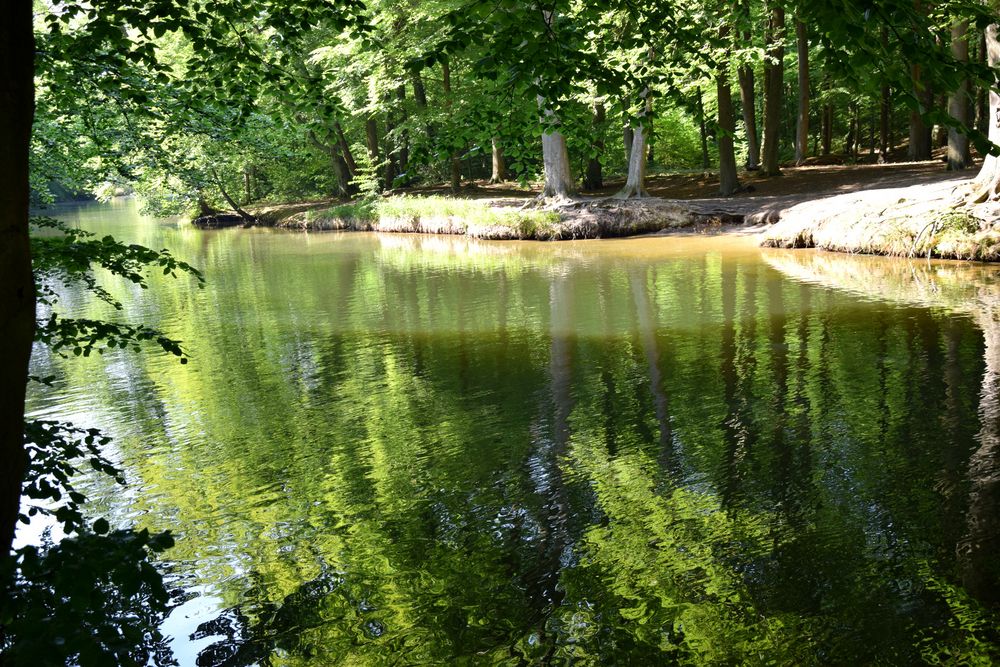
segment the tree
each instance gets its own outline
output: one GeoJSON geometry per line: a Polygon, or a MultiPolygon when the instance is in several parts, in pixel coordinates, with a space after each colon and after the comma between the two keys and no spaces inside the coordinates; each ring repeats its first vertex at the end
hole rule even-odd
{"type": "Polygon", "coordinates": [[[769,12],[765,39],[767,48],[764,72],[764,137],[763,141],[762,174],[766,176],[780,176],[779,158],[784,83],[783,78],[784,68],[785,12],[780,0],[769,0],[769,12]]]}

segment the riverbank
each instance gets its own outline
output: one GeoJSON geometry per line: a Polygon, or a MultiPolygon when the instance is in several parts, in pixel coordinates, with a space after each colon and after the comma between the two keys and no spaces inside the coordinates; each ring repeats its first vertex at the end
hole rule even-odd
{"type": "MultiPolygon", "coordinates": [[[[650,178],[651,198],[622,200],[603,194],[584,194],[572,200],[538,203],[532,190],[508,185],[467,187],[454,196],[443,196],[440,188],[417,189],[366,204],[325,201],[268,206],[251,210],[256,225],[305,230],[339,230],[467,235],[474,238],[500,240],[552,240],[609,238],[686,230],[702,232],[761,226],[760,244],[773,247],[815,247],[834,251],[889,255],[915,255],[989,261],[1000,261],[1000,208],[985,204],[973,210],[958,209],[952,204],[970,175],[944,171],[940,164],[928,162],[890,165],[824,166],[788,169],[780,179],[760,179],[754,174],[746,175],[747,191],[730,198],[707,196],[715,186],[707,173],[650,178]]],[[[227,224],[245,224],[235,216],[227,224]]],[[[205,226],[217,226],[217,220],[208,220],[205,226]]]]}

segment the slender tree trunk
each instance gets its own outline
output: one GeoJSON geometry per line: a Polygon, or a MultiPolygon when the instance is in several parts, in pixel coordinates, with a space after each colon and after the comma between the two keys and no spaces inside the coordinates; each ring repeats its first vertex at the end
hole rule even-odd
{"type": "Polygon", "coordinates": [[[701,144],[702,162],[702,168],[707,171],[711,167],[710,163],[708,147],[708,135],[705,114],[702,89],[698,86],[697,91],[697,106],[701,144]]]}
{"type": "Polygon", "coordinates": [[[764,135],[762,151],[762,173],[766,176],[780,176],[779,159],[779,147],[783,102],[784,74],[783,61],[784,57],[785,19],[784,8],[778,3],[781,0],[770,0],[771,4],[766,36],[767,58],[764,70],[764,94],[765,98],[764,119],[764,135]]]}
{"type": "MultiPolygon", "coordinates": [[[[401,120],[404,128],[401,134],[401,141],[399,149],[398,162],[400,175],[407,175],[409,170],[409,132],[405,129],[408,116],[406,106],[406,88],[404,84],[400,84],[397,88],[397,97],[400,107],[401,120]]],[[[412,179],[406,176],[407,183],[412,179]]]]}
{"type": "Polygon", "coordinates": [[[29,177],[28,155],[34,108],[33,58],[35,51],[32,21],[32,3],[24,0],[10,3],[0,24],[0,151],[3,157],[0,161],[0,340],[4,340],[5,360],[0,366],[0,503],[0,557],[9,554],[16,527],[22,486],[27,460],[23,442],[24,408],[28,368],[35,327],[35,296],[28,231],[29,177]]]}
{"type": "Polygon", "coordinates": [[[398,152],[394,137],[395,127],[395,122],[394,115],[389,108],[390,97],[387,93],[382,100],[387,109],[385,116],[385,128],[384,141],[385,145],[384,156],[383,176],[384,186],[386,190],[392,189],[398,172],[397,156],[398,152]]]}
{"type": "MultiPolygon", "coordinates": [[[[720,172],[720,187],[719,194],[723,196],[729,196],[737,192],[740,188],[737,172],[734,145],[735,124],[730,83],[729,61],[722,58],[716,76],[718,104],[718,115],[719,135],[718,139],[720,172]]],[[[723,23],[719,29],[720,42],[725,43],[729,42],[730,28],[727,24],[723,23]]]]}
{"type": "Polygon", "coordinates": [[[247,223],[253,223],[257,220],[250,214],[242,208],[239,205],[231,196],[226,189],[221,179],[216,171],[212,168],[211,174],[216,186],[223,198],[232,209],[236,213],[247,223]]]}
{"type": "MultiPolygon", "coordinates": [[[[989,108],[990,108],[989,93],[989,86],[985,85],[980,85],[977,90],[976,101],[976,129],[980,132],[988,135],[990,127],[989,108]]],[[[985,66],[988,64],[985,32],[981,37],[977,54],[977,58],[980,64],[985,66]]]]}
{"type": "MultiPolygon", "coordinates": [[[[760,161],[760,152],[759,133],[757,125],[755,83],[755,76],[753,68],[748,64],[744,64],[739,68],[738,73],[742,111],[747,141],[747,149],[746,170],[751,171],[759,169],[760,161]]],[[[740,17],[748,26],[751,21],[751,12],[749,2],[745,0],[739,6],[740,17]]],[[[743,32],[743,43],[747,45],[752,44],[752,32],[748,29],[743,32]]]]}
{"type": "MultiPolygon", "coordinates": [[[[984,158],[983,163],[968,199],[969,203],[978,203],[989,200],[994,201],[1000,199],[1000,157],[989,155],[984,158]]],[[[1000,31],[1000,24],[991,24],[985,29],[988,64],[993,69],[1000,67],[1000,39],[998,35],[1000,31]]],[[[991,89],[989,95],[990,104],[989,115],[990,123],[988,137],[992,143],[1000,145],[1000,94],[995,89],[991,89]]]]}
{"type": "MultiPolygon", "coordinates": [[[[450,115],[453,104],[452,95],[450,65],[445,59],[442,63],[442,71],[443,87],[445,95],[445,104],[449,114],[450,115]]],[[[461,179],[461,166],[459,157],[453,153],[449,157],[450,165],[450,187],[452,192],[456,192],[460,189],[461,179]]]]}
{"type": "Polygon", "coordinates": [[[822,143],[822,155],[826,156],[831,154],[832,150],[833,124],[833,105],[827,102],[823,108],[821,141],[822,143]]]}
{"type": "Polygon", "coordinates": [[[345,161],[352,178],[357,174],[357,166],[341,124],[338,120],[334,125],[337,136],[337,141],[340,149],[340,153],[345,161]]]}
{"type": "MultiPolygon", "coordinates": [[[[947,163],[949,170],[963,170],[970,166],[971,160],[968,137],[963,132],[959,132],[956,128],[949,128],[948,137],[947,163]]],[[[966,78],[949,98],[949,114],[965,127],[970,126],[968,113],[969,105],[969,82],[966,78]]],[[[961,63],[967,63],[969,58],[969,46],[967,38],[968,26],[968,21],[958,21],[952,25],[951,44],[951,51],[955,60],[961,63]]]]}
{"type": "Polygon", "coordinates": [[[603,187],[603,174],[602,161],[605,144],[605,129],[606,111],[603,104],[599,103],[594,105],[593,124],[594,138],[593,147],[595,154],[589,158],[584,181],[584,188],[593,191],[603,187]]]}
{"type": "Polygon", "coordinates": [[[932,156],[932,145],[931,138],[932,128],[924,122],[921,111],[930,107],[933,99],[931,92],[925,87],[921,79],[922,75],[920,66],[915,64],[911,66],[911,76],[917,98],[923,109],[917,109],[911,110],[910,117],[909,146],[909,159],[916,161],[930,160],[932,156]]]}
{"type": "Polygon", "coordinates": [[[891,90],[888,83],[883,82],[880,91],[879,139],[879,157],[878,161],[880,164],[887,162],[891,144],[890,133],[891,107],[891,90]]]}
{"type": "Polygon", "coordinates": [[[626,160],[626,164],[631,163],[631,154],[634,137],[634,133],[631,124],[626,124],[623,130],[623,142],[626,160]]]}
{"type": "Polygon", "coordinates": [[[373,117],[368,117],[365,124],[367,150],[369,159],[374,166],[380,162],[379,151],[379,141],[377,123],[373,117]]]}
{"type": "Polygon", "coordinates": [[[498,138],[495,137],[491,139],[492,159],[492,171],[489,183],[494,184],[501,183],[507,180],[507,172],[505,160],[502,147],[498,138]]]}
{"type": "Polygon", "coordinates": [[[796,20],[795,25],[796,29],[798,64],[798,113],[796,129],[796,167],[804,164],[806,157],[809,133],[810,87],[809,58],[809,47],[807,30],[805,24],[800,20],[796,20]]]}
{"type": "Polygon", "coordinates": [[[845,143],[844,151],[847,157],[853,158],[857,158],[857,145],[859,141],[859,135],[860,131],[859,122],[859,104],[855,101],[849,102],[849,111],[850,117],[848,134],[845,143]]]}

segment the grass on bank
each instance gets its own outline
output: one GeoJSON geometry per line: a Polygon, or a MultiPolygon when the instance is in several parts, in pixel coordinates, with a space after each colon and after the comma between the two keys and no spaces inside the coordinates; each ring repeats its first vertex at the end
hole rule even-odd
{"type": "Polygon", "coordinates": [[[561,216],[554,211],[495,208],[482,201],[435,196],[427,197],[396,196],[369,202],[356,202],[305,212],[301,225],[308,229],[344,229],[371,230],[389,226],[395,231],[467,233],[472,236],[494,238],[547,239],[557,234],[561,216]]]}

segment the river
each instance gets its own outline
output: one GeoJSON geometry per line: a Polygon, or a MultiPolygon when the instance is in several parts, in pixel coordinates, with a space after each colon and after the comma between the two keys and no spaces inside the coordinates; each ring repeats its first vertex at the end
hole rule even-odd
{"type": "Polygon", "coordinates": [[[152,277],[148,291],[104,280],[125,307],[117,314],[69,289],[62,298],[69,314],[143,322],[184,341],[190,364],[151,350],[63,360],[36,346],[34,373],[58,376],[53,388],[32,391],[29,413],[101,428],[115,439],[111,456],[127,471],[127,489],[96,478],[85,483],[95,512],[117,524],[173,530],[178,543],[162,560],[172,587],[184,592],[162,626],[181,665],[586,664],[908,664],[998,655],[1000,476],[1000,354],[976,308],[881,293],[894,259],[840,267],[853,286],[782,266],[818,256],[811,251],[761,251],[749,237],[684,236],[553,243],[482,242],[461,237],[287,232],[265,229],[196,230],[180,222],[141,217],[130,202],[60,207],[59,216],[86,229],[170,252],[205,271],[204,290],[186,278],[152,277]]]}

